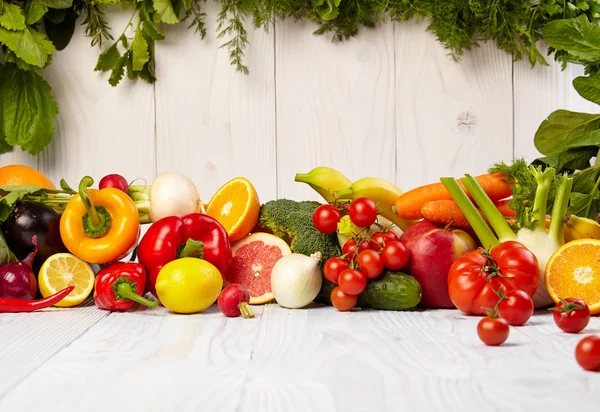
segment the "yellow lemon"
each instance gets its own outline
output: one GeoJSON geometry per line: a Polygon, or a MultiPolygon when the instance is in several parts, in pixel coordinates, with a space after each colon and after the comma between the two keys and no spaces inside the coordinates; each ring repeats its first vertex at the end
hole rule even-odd
{"type": "Polygon", "coordinates": [[[95,275],[93,270],[89,264],[81,259],[69,253],[58,253],[51,256],[43,263],[38,276],[38,282],[40,291],[43,297],[52,295],[69,286],[74,286],[74,290],[54,306],[61,307],[72,307],[81,304],[91,293],[94,287],[95,275]]]}
{"type": "Polygon", "coordinates": [[[216,302],[223,286],[223,280],[221,274],[215,266],[205,260],[189,257],[185,257],[170,262],[161,269],[156,279],[156,290],[159,299],[164,306],[176,313],[192,313],[201,312],[216,302]]]}

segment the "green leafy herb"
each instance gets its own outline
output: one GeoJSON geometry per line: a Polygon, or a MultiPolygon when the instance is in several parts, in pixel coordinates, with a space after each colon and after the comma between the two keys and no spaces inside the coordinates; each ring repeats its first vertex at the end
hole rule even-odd
{"type": "Polygon", "coordinates": [[[25,21],[25,17],[21,9],[18,5],[4,2],[5,3],[0,3],[0,26],[1,26],[8,30],[16,30],[18,31],[26,29],[25,21]]]}
{"type": "Polygon", "coordinates": [[[54,9],[66,9],[71,8],[73,4],[73,0],[39,0],[43,3],[48,7],[54,9]]]}
{"type": "Polygon", "coordinates": [[[581,76],[573,79],[573,84],[578,93],[584,98],[596,104],[600,105],[600,78],[596,77],[585,77],[581,76]]]}
{"type": "Polygon", "coordinates": [[[48,11],[48,7],[40,0],[32,0],[28,5],[26,11],[26,24],[32,25],[38,22],[48,11]]]}
{"type": "Polygon", "coordinates": [[[17,262],[17,259],[10,249],[1,231],[0,232],[0,265],[4,265],[4,264],[17,262]]]}
{"type": "Polygon", "coordinates": [[[47,39],[45,35],[41,33],[29,26],[26,26],[25,29],[18,31],[10,31],[0,26],[0,43],[3,43],[6,47],[12,51],[21,59],[25,62],[40,68],[45,67],[48,61],[50,56],[55,49],[54,45],[47,39]]]}
{"type": "Polygon", "coordinates": [[[148,49],[148,43],[145,38],[139,24],[132,43],[132,69],[135,71],[141,71],[146,63],[149,61],[150,57],[148,49]]]}
{"type": "Polygon", "coordinates": [[[161,21],[168,24],[175,24],[179,22],[179,20],[173,8],[173,3],[169,0],[153,0],[154,9],[155,9],[161,21]]]}

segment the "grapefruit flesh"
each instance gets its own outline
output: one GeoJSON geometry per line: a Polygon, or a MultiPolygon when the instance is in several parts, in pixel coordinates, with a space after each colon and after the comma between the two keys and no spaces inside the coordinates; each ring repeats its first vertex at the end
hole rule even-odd
{"type": "Polygon", "coordinates": [[[287,243],[280,238],[271,234],[261,233],[254,233],[237,242],[232,245],[232,251],[233,259],[230,267],[224,276],[227,283],[232,284],[234,283],[239,284],[246,288],[250,294],[250,304],[262,304],[270,302],[274,299],[272,292],[270,279],[272,269],[276,262],[284,256],[290,254],[291,251],[287,243]]]}

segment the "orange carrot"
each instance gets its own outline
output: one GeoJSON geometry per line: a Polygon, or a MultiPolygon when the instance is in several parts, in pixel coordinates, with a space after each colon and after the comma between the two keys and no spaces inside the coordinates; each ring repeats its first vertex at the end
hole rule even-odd
{"type": "MultiPolygon", "coordinates": [[[[409,220],[416,220],[424,217],[420,211],[424,204],[430,201],[443,200],[454,200],[442,183],[438,182],[419,187],[406,192],[397,198],[395,204],[398,215],[402,218],[409,220]]],[[[502,173],[496,173],[492,174],[483,174],[475,178],[492,201],[497,201],[511,196],[511,184],[505,181],[506,175],[502,173]]],[[[472,198],[460,180],[459,184],[472,201],[472,198]]]]}
{"type": "Polygon", "coordinates": [[[494,203],[503,216],[508,217],[515,217],[516,215],[516,210],[513,209],[509,207],[509,202],[510,204],[511,199],[505,199],[494,202],[494,203]]]}
{"type": "MultiPolygon", "coordinates": [[[[470,229],[471,226],[455,201],[451,200],[437,200],[435,201],[431,201],[424,204],[421,209],[422,216],[426,219],[439,224],[446,225],[463,229],[470,229]]],[[[483,218],[483,213],[478,209],[477,209],[482,216],[483,218]]]]}

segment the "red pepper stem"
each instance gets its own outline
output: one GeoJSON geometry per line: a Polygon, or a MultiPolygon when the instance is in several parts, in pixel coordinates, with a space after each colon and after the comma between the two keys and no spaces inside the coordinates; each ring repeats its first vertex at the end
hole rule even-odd
{"type": "Polygon", "coordinates": [[[127,282],[122,282],[117,285],[117,299],[121,298],[122,299],[126,299],[131,300],[145,306],[152,307],[157,307],[158,303],[155,301],[147,299],[135,293],[131,284],[127,282]]]}
{"type": "Polygon", "coordinates": [[[247,302],[240,302],[238,306],[240,310],[242,317],[246,319],[255,317],[253,312],[247,302]]]}
{"type": "Polygon", "coordinates": [[[203,258],[204,243],[202,241],[198,241],[190,238],[186,242],[186,243],[181,246],[177,254],[178,258],[189,257],[195,257],[201,259],[203,258]]]}
{"type": "Polygon", "coordinates": [[[109,228],[111,223],[111,217],[108,211],[102,206],[95,206],[92,202],[87,189],[92,186],[94,182],[93,178],[89,176],[84,176],[81,181],[78,188],[79,195],[86,209],[87,213],[82,218],[83,228],[87,236],[95,238],[105,235],[109,228]]]}

